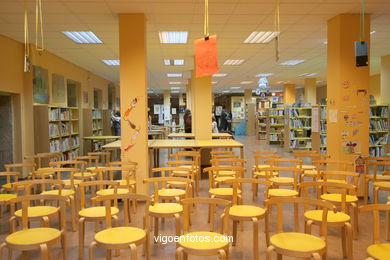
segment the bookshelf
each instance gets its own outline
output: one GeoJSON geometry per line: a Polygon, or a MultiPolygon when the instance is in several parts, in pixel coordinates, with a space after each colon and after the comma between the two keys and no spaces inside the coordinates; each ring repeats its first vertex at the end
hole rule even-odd
{"type": "MultiPolygon", "coordinates": [[[[95,136],[102,136],[103,134],[103,116],[102,109],[93,108],[92,111],[92,135],[95,136]]],[[[93,140],[93,151],[96,151],[101,149],[102,143],[101,141],[93,140]]]]}
{"type": "Polygon", "coordinates": [[[62,155],[61,160],[69,160],[79,155],[80,146],[79,127],[79,109],[75,107],[51,106],[43,105],[36,105],[34,108],[34,119],[35,153],[61,153],[62,155]]]}
{"type": "Polygon", "coordinates": [[[258,110],[256,114],[256,131],[257,139],[260,140],[266,140],[267,134],[267,116],[268,112],[267,109],[263,108],[262,108],[258,110]]]}
{"type": "Polygon", "coordinates": [[[389,105],[370,105],[370,114],[369,137],[369,143],[370,141],[369,149],[369,153],[371,157],[383,157],[388,150],[389,124],[389,105]]]}
{"type": "Polygon", "coordinates": [[[291,107],[286,110],[287,126],[287,133],[285,137],[285,150],[289,151],[294,150],[312,150],[311,122],[312,124],[312,107],[291,107]]]}
{"type": "Polygon", "coordinates": [[[285,124],[284,120],[285,116],[285,108],[280,107],[278,108],[272,108],[268,109],[267,122],[267,140],[268,144],[283,144],[284,142],[284,130],[285,124]]]}

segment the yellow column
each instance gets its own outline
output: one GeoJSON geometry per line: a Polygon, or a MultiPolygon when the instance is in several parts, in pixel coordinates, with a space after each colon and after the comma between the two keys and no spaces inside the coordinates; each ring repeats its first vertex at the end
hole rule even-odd
{"type": "Polygon", "coordinates": [[[386,104],[390,104],[390,55],[386,55],[388,56],[384,56],[381,58],[381,62],[380,91],[380,102],[378,102],[378,103],[386,105],[386,104]]]}
{"type": "Polygon", "coordinates": [[[168,126],[171,119],[171,113],[170,108],[171,110],[171,105],[170,101],[171,95],[170,90],[165,90],[163,91],[163,95],[164,113],[164,124],[168,126]],[[168,111],[168,113],[165,112],[168,111]]]}
{"type": "Polygon", "coordinates": [[[195,135],[195,139],[211,139],[211,123],[212,107],[211,103],[212,95],[212,91],[211,76],[207,76],[198,78],[195,77],[195,71],[193,71],[191,81],[192,103],[193,110],[192,111],[192,131],[195,135]]]}
{"type": "Polygon", "coordinates": [[[247,127],[246,135],[249,136],[254,136],[255,134],[255,121],[256,123],[255,114],[255,105],[256,104],[252,103],[252,90],[250,89],[245,89],[244,92],[244,96],[246,107],[247,119],[246,123],[247,123],[246,129],[247,127]]]}
{"type": "Polygon", "coordinates": [[[253,103],[252,102],[252,90],[250,89],[245,89],[244,92],[245,104],[253,103]]]}
{"type": "Polygon", "coordinates": [[[122,161],[134,161],[138,163],[138,171],[136,175],[137,181],[137,191],[141,193],[147,192],[147,186],[142,184],[142,180],[148,176],[148,132],[147,97],[147,68],[146,41],[146,19],[144,14],[119,14],[119,54],[121,63],[120,66],[120,82],[121,88],[120,93],[121,113],[122,119],[121,123],[122,157],[122,161]]]}
{"type": "Polygon", "coordinates": [[[317,104],[316,103],[316,78],[305,78],[304,83],[304,102],[306,103],[310,103],[313,105],[317,104]]]}
{"type": "MultiPolygon", "coordinates": [[[[360,14],[342,14],[328,20],[327,70],[327,98],[328,102],[327,109],[327,152],[332,159],[341,160],[353,160],[356,154],[350,154],[349,146],[356,144],[354,152],[359,152],[364,156],[368,155],[369,143],[369,117],[368,113],[369,109],[369,97],[368,93],[369,79],[369,66],[363,67],[356,67],[356,63],[354,45],[354,41],[359,41],[360,19],[360,14]]],[[[369,43],[370,37],[370,16],[366,14],[365,25],[365,38],[369,43]]]]}
{"type": "Polygon", "coordinates": [[[380,104],[381,100],[381,86],[380,82],[381,77],[380,74],[378,74],[370,76],[369,93],[370,95],[374,96],[375,100],[376,100],[377,104],[380,104]]]}
{"type": "Polygon", "coordinates": [[[296,97],[295,84],[285,84],[284,87],[284,104],[294,104],[296,100],[296,97]]]}

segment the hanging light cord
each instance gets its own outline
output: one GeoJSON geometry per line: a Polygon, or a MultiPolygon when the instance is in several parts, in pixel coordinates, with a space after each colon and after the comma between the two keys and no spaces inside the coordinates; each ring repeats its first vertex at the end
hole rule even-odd
{"type": "Polygon", "coordinates": [[[280,5],[279,0],[276,0],[275,18],[274,31],[274,32],[278,33],[275,38],[275,57],[277,63],[279,60],[279,43],[280,25],[280,5]]]}
{"type": "Polygon", "coordinates": [[[209,14],[208,5],[208,0],[205,0],[205,5],[204,3],[205,8],[204,13],[204,35],[206,40],[210,39],[209,38],[209,16],[208,18],[209,14]]]}
{"type": "Polygon", "coordinates": [[[362,0],[362,8],[360,18],[360,41],[364,41],[365,39],[365,0],[362,0]]]}
{"type": "Polygon", "coordinates": [[[44,51],[44,45],[43,32],[43,28],[42,9],[42,0],[36,0],[36,41],[35,40],[36,49],[39,51],[44,51]],[[38,40],[40,37],[40,42],[41,46],[39,48],[38,45],[38,40]]]}
{"type": "Polygon", "coordinates": [[[29,50],[29,42],[28,25],[28,15],[27,4],[26,0],[24,2],[24,36],[24,46],[25,56],[29,57],[28,56],[30,55],[29,50]]]}

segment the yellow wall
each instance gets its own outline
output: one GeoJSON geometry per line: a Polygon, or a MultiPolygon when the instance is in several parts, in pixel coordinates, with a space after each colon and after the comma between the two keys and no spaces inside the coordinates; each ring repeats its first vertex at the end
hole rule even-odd
{"type": "Polygon", "coordinates": [[[380,100],[376,100],[378,104],[390,104],[390,55],[386,55],[388,56],[383,56],[381,59],[381,76],[380,81],[381,85],[380,92],[380,100]]]}
{"type": "Polygon", "coordinates": [[[294,104],[296,101],[296,95],[295,84],[285,84],[284,87],[284,103],[287,104],[294,104]]]}
{"type": "Polygon", "coordinates": [[[369,95],[373,95],[374,96],[377,103],[378,104],[380,104],[380,93],[381,95],[380,86],[380,78],[381,80],[380,74],[378,74],[370,76],[370,81],[369,88],[368,93],[369,91],[369,95]]]}
{"type": "MultiPolygon", "coordinates": [[[[21,122],[15,122],[16,125],[20,125],[20,132],[16,138],[21,138],[21,152],[22,156],[34,154],[34,137],[32,85],[32,73],[23,73],[24,44],[0,35],[0,47],[3,51],[0,52],[0,92],[12,93],[20,95],[20,103],[15,110],[21,112],[17,119],[21,122]]],[[[81,86],[81,90],[89,91],[89,104],[86,104],[84,107],[92,106],[93,98],[93,88],[97,88],[102,89],[103,95],[103,108],[107,108],[107,89],[110,82],[89,72],[82,68],[46,51],[39,55],[34,49],[34,46],[31,46],[31,64],[43,67],[48,70],[49,76],[49,86],[51,94],[51,76],[53,73],[63,75],[67,79],[79,82],[81,86]]],[[[20,161],[22,158],[15,158],[16,161],[20,161]]]]}

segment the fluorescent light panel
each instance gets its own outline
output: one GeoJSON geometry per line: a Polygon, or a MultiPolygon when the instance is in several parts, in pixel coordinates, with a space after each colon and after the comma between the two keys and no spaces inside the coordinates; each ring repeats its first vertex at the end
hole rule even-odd
{"type": "Polygon", "coordinates": [[[172,81],[168,83],[172,85],[178,85],[182,83],[178,81],[172,81]]]}
{"type": "Polygon", "coordinates": [[[167,77],[182,77],[182,74],[180,73],[167,73],[167,77]]]}
{"type": "Polygon", "coordinates": [[[210,83],[214,84],[217,84],[217,81],[213,81],[210,83]]]}
{"type": "Polygon", "coordinates": [[[218,74],[214,74],[211,76],[216,77],[225,77],[229,74],[225,73],[216,73],[218,74]]]}
{"type": "Polygon", "coordinates": [[[374,30],[370,32],[370,36],[371,35],[375,33],[377,32],[374,30]]]}
{"type": "Polygon", "coordinates": [[[109,66],[119,66],[120,64],[120,60],[102,60],[102,62],[109,66]]]}
{"type": "Polygon", "coordinates": [[[231,89],[240,89],[242,87],[236,86],[232,87],[229,88],[231,89]]]}
{"type": "Polygon", "coordinates": [[[244,59],[230,59],[226,60],[223,64],[224,65],[241,65],[244,61],[244,59]]]}
{"type": "Polygon", "coordinates": [[[262,32],[257,31],[253,31],[244,41],[244,43],[254,44],[255,43],[262,43],[264,44],[269,42],[274,39],[274,38],[280,34],[280,32],[266,31],[267,32],[262,31],[262,32]]]}
{"type": "Polygon", "coordinates": [[[315,76],[320,74],[318,73],[305,73],[303,74],[298,75],[301,77],[310,77],[315,76]]]}
{"type": "Polygon", "coordinates": [[[259,73],[261,74],[257,74],[256,77],[268,77],[273,75],[273,73],[259,73]]]}
{"type": "Polygon", "coordinates": [[[102,44],[103,42],[91,31],[63,31],[62,33],[75,42],[81,44],[102,44]]]}
{"type": "Polygon", "coordinates": [[[179,87],[170,87],[171,90],[179,90],[181,88],[179,87]]]}
{"type": "Polygon", "coordinates": [[[304,62],[306,60],[287,60],[287,61],[280,63],[280,65],[287,66],[294,66],[304,62]]]}
{"type": "Polygon", "coordinates": [[[221,92],[223,93],[230,93],[230,90],[225,90],[223,91],[221,92]]]}
{"type": "Polygon", "coordinates": [[[240,82],[240,84],[251,84],[254,82],[252,81],[244,81],[240,82]]]}
{"type": "Polygon", "coordinates": [[[181,92],[179,91],[175,90],[177,91],[171,91],[171,93],[175,94],[181,92]]]}
{"type": "Polygon", "coordinates": [[[172,60],[168,59],[164,59],[164,64],[168,66],[173,65],[173,66],[177,66],[184,65],[184,59],[174,59],[172,60]]]}
{"type": "Polygon", "coordinates": [[[165,44],[186,44],[187,42],[188,36],[188,32],[186,31],[160,31],[159,34],[160,43],[165,44]]]}

